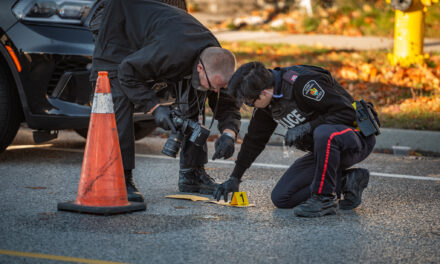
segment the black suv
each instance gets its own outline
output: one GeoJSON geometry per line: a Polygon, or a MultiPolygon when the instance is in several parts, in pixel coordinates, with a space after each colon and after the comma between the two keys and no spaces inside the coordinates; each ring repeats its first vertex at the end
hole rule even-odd
{"type": "MultiPolygon", "coordinates": [[[[21,123],[25,122],[29,128],[34,129],[34,139],[38,143],[52,139],[56,137],[58,130],[67,129],[73,129],[83,136],[87,136],[87,130],[91,109],[91,96],[94,90],[89,80],[89,73],[94,46],[92,35],[87,26],[87,22],[91,13],[94,0],[0,0],[0,152],[4,151],[14,138],[21,123]]],[[[138,112],[135,116],[136,139],[140,139],[154,130],[156,126],[152,117],[138,112]]]]}

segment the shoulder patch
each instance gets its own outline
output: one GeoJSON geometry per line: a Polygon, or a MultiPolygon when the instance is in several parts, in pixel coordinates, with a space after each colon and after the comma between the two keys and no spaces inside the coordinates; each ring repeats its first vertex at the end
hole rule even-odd
{"type": "Polygon", "coordinates": [[[294,83],[298,77],[299,75],[300,74],[296,72],[291,70],[286,71],[283,75],[283,80],[284,80],[291,84],[295,84],[294,83]]]}
{"type": "Polygon", "coordinates": [[[303,96],[316,101],[320,101],[324,96],[325,92],[318,83],[314,80],[311,80],[305,84],[302,91],[303,96]]]}

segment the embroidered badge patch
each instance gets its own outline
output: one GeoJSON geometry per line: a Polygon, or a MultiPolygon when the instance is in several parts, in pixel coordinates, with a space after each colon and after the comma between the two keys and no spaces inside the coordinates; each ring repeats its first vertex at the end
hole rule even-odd
{"type": "Polygon", "coordinates": [[[291,84],[293,84],[296,80],[298,78],[299,74],[294,71],[290,70],[289,70],[283,74],[283,79],[291,84]]]}
{"type": "Polygon", "coordinates": [[[304,96],[311,99],[318,101],[320,101],[323,97],[325,93],[325,92],[318,83],[314,80],[311,80],[305,84],[302,91],[303,95],[304,96]]]}
{"type": "Polygon", "coordinates": [[[297,78],[298,76],[299,75],[294,75],[296,74],[292,75],[293,76],[289,79],[294,82],[297,78]]]}

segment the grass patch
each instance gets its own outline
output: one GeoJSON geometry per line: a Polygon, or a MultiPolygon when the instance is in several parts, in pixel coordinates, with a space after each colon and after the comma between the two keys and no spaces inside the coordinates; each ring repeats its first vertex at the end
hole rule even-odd
{"type": "Polygon", "coordinates": [[[426,130],[440,130],[440,99],[438,96],[426,97],[420,97],[405,99],[402,103],[389,106],[383,106],[381,109],[381,117],[383,121],[383,125],[387,127],[393,127],[426,130]]]}

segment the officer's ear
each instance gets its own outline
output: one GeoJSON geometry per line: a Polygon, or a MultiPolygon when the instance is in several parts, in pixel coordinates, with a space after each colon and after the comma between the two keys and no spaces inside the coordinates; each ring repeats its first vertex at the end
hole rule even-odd
{"type": "Polygon", "coordinates": [[[200,64],[200,60],[197,65],[197,68],[196,68],[199,73],[202,72],[203,72],[203,67],[201,63],[200,64]]]}
{"type": "MultiPolygon", "coordinates": [[[[204,83],[205,81],[207,86],[208,84],[206,78],[206,73],[205,73],[203,65],[202,65],[199,60],[199,64],[198,62],[196,69],[198,73],[200,83],[201,81],[202,83],[202,79],[204,83]]],[[[205,87],[208,88],[210,87],[205,87]]]]}

